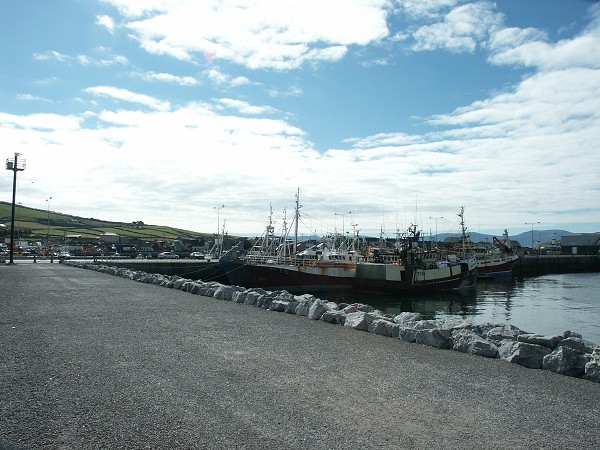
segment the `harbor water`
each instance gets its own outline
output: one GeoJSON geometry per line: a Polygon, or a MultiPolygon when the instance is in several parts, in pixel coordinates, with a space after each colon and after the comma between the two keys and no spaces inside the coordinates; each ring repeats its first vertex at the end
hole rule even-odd
{"type": "Polygon", "coordinates": [[[600,273],[580,273],[576,274],[561,274],[522,278],[511,278],[494,280],[479,279],[475,288],[461,292],[415,295],[334,294],[330,296],[323,294],[318,297],[337,301],[366,303],[387,313],[398,314],[405,311],[421,313],[424,319],[466,319],[478,324],[488,322],[512,324],[527,332],[554,335],[560,335],[566,330],[578,332],[587,340],[600,345],[600,273]]]}

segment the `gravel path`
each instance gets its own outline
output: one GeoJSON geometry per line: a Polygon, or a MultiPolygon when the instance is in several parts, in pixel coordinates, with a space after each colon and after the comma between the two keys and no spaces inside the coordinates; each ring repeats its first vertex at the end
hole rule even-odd
{"type": "Polygon", "coordinates": [[[514,364],[408,343],[301,317],[204,297],[59,264],[0,265],[0,449],[84,448],[323,449],[473,448],[598,448],[600,437],[600,384],[539,370],[526,369],[514,364]]]}

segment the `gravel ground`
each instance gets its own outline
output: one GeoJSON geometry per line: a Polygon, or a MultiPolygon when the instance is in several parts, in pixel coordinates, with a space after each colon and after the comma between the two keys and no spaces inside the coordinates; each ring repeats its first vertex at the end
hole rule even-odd
{"type": "Polygon", "coordinates": [[[301,317],[194,295],[56,263],[0,265],[0,449],[62,448],[67,449],[101,448],[306,449],[494,448],[598,448],[600,437],[600,385],[540,370],[532,370],[504,362],[404,342],[301,317]]]}

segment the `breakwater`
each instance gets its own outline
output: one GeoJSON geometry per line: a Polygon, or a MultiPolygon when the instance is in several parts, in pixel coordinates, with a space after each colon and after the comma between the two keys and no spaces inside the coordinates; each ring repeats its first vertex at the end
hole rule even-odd
{"type": "Polygon", "coordinates": [[[118,276],[140,282],[147,283],[213,298],[305,317],[376,334],[400,339],[407,342],[427,345],[441,349],[448,349],[485,357],[500,359],[529,368],[549,370],[564,375],[581,378],[600,383],[600,347],[585,340],[578,332],[566,331],[560,335],[548,336],[527,332],[508,324],[476,324],[463,320],[425,320],[417,313],[386,314],[368,305],[356,303],[351,304],[337,303],[317,298],[309,294],[293,295],[286,291],[269,291],[225,285],[214,281],[207,282],[184,278],[174,275],[170,276],[76,261],[63,261],[64,264],[118,276]]]}

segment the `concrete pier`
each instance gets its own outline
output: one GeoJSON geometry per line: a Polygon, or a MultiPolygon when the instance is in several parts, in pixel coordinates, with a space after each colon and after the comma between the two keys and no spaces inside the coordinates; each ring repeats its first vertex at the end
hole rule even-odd
{"type": "Polygon", "coordinates": [[[495,360],[405,342],[302,317],[196,295],[60,264],[40,263],[0,265],[0,400],[0,448],[28,449],[47,448],[191,448],[302,449],[499,448],[596,448],[600,429],[597,413],[600,406],[600,388],[596,383],[495,360]]]}
{"type": "Polygon", "coordinates": [[[218,260],[209,261],[203,260],[181,259],[171,259],[167,260],[151,259],[146,260],[132,259],[109,259],[97,259],[98,263],[103,265],[121,267],[136,271],[143,271],[149,273],[159,273],[165,275],[177,275],[185,278],[194,279],[201,279],[205,281],[216,281],[225,284],[229,283],[218,260]]]}
{"type": "Polygon", "coordinates": [[[513,276],[534,276],[550,274],[575,273],[596,272],[600,271],[600,256],[590,255],[521,255],[513,269],[513,276]]]}

